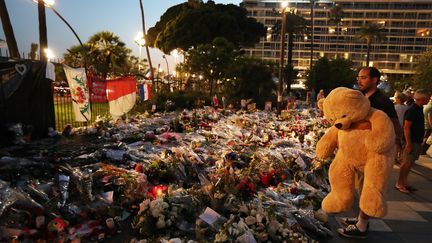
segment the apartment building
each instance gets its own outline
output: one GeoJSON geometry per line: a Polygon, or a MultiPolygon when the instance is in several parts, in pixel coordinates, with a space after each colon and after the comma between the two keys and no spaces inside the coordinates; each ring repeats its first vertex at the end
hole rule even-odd
{"type": "MultiPolygon", "coordinates": [[[[415,64],[419,55],[432,45],[432,0],[336,0],[332,1],[324,0],[314,0],[313,11],[313,43],[314,47],[313,56],[314,61],[321,57],[327,57],[332,58],[336,56],[351,59],[358,67],[366,65],[366,55],[367,45],[365,40],[361,40],[355,37],[361,27],[370,22],[374,22],[382,25],[384,40],[374,42],[371,49],[370,64],[378,68],[384,73],[390,76],[409,75],[414,73],[415,64]],[[337,4],[342,8],[343,12],[342,22],[337,26],[330,21],[330,10],[337,4]]],[[[249,16],[255,18],[266,26],[268,33],[255,47],[245,50],[248,55],[268,60],[278,61],[280,56],[280,37],[275,38],[271,33],[271,28],[277,20],[281,20],[281,0],[243,0],[242,4],[247,10],[249,16]]],[[[299,70],[305,70],[310,67],[311,47],[311,40],[310,35],[295,36],[293,58],[293,66],[299,70]]],[[[292,0],[287,2],[290,9],[295,10],[297,15],[302,16],[307,20],[311,20],[311,0],[292,0]]]]}

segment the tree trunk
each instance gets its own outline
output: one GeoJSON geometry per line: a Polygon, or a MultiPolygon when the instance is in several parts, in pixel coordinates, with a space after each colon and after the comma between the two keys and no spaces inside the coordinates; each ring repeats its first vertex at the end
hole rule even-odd
{"type": "MultiPolygon", "coordinates": [[[[294,40],[294,36],[293,32],[289,32],[288,35],[288,49],[287,54],[288,52],[287,61],[287,66],[292,66],[293,52],[294,40]]],[[[292,77],[287,77],[286,83],[288,92],[291,91],[292,77]]]]}
{"type": "Polygon", "coordinates": [[[45,8],[44,1],[42,0],[38,0],[38,8],[39,28],[39,39],[40,45],[39,43],[40,49],[40,60],[46,62],[47,60],[45,53],[44,53],[46,48],[48,48],[47,32],[46,19],[45,8]]]}
{"type": "Polygon", "coordinates": [[[370,53],[372,41],[368,39],[367,42],[367,50],[366,63],[366,67],[369,67],[370,57],[370,53]]]}
{"type": "MultiPolygon", "coordinates": [[[[154,72],[150,55],[149,51],[148,40],[146,40],[146,36],[145,24],[144,11],[143,7],[142,0],[139,0],[140,8],[141,12],[142,26],[143,37],[145,41],[145,45],[147,56],[148,61],[151,75],[152,81],[152,87],[156,87],[153,85],[155,84],[154,79],[154,72]]],[[[157,71],[159,71],[158,69],[157,71]]]]}
{"type": "Polygon", "coordinates": [[[7,8],[6,7],[5,0],[0,0],[0,14],[1,20],[7,43],[9,51],[11,57],[19,59],[20,57],[18,49],[16,40],[14,34],[12,24],[11,24],[7,8]]]}

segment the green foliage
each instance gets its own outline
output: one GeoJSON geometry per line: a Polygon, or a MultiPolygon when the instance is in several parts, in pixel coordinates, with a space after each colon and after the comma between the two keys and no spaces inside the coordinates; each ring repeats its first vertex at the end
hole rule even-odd
{"type": "Polygon", "coordinates": [[[341,58],[331,59],[324,57],[318,60],[309,73],[307,81],[307,85],[309,88],[313,87],[317,90],[324,89],[328,93],[333,89],[337,87],[352,87],[355,83],[356,72],[353,68],[353,61],[341,58]]]}
{"type": "Polygon", "coordinates": [[[216,4],[211,1],[204,3],[196,1],[179,4],[168,9],[161,17],[154,27],[150,28],[148,32],[148,37],[149,45],[160,49],[167,54],[174,49],[179,48],[184,50],[188,50],[192,47],[197,47],[198,45],[212,42],[217,37],[224,37],[236,47],[245,46],[251,46],[259,41],[260,37],[265,35],[265,29],[263,25],[252,18],[248,18],[246,9],[232,4],[225,5],[223,4],[216,4]]]}
{"type": "Polygon", "coordinates": [[[330,9],[329,16],[329,21],[331,24],[338,25],[341,23],[344,15],[344,12],[342,8],[339,4],[336,4],[335,6],[330,9]]]}
{"type": "Polygon", "coordinates": [[[129,61],[129,57],[131,50],[126,47],[125,43],[120,40],[120,38],[113,33],[108,31],[101,31],[90,37],[89,41],[80,46],[72,46],[64,56],[65,60],[65,63],[73,67],[83,67],[86,61],[87,66],[92,65],[105,79],[109,72],[120,76],[121,75],[129,73],[131,62],[129,61]]]}
{"type": "Polygon", "coordinates": [[[424,88],[431,89],[432,79],[432,48],[431,46],[428,50],[421,55],[416,66],[416,72],[413,78],[413,82],[412,85],[414,89],[424,88]]]}
{"type": "Polygon", "coordinates": [[[234,51],[234,46],[224,38],[218,37],[210,44],[203,44],[194,49],[189,50],[185,62],[180,67],[181,72],[184,72],[197,75],[201,75],[204,79],[202,81],[198,79],[197,82],[205,82],[201,86],[207,87],[211,97],[215,88],[215,82],[223,79],[224,76],[234,60],[235,56],[238,55],[234,51]]]}
{"type": "Polygon", "coordinates": [[[371,47],[374,40],[380,41],[384,39],[384,35],[382,33],[384,30],[380,24],[374,23],[368,23],[368,24],[358,29],[356,36],[357,39],[361,39],[366,40],[367,44],[366,65],[367,66],[369,66],[370,56],[371,47]]]}
{"type": "Polygon", "coordinates": [[[224,87],[225,93],[229,101],[238,101],[242,99],[253,99],[253,102],[257,103],[258,107],[264,107],[264,101],[275,100],[274,89],[275,91],[276,86],[272,79],[272,65],[261,60],[248,57],[238,57],[231,67],[230,72],[231,78],[226,80],[224,87]]]}
{"type": "Polygon", "coordinates": [[[89,48],[88,43],[84,43],[83,46],[79,45],[77,45],[73,46],[68,49],[67,48],[68,53],[65,53],[64,56],[65,64],[66,64],[72,67],[76,68],[85,66],[85,56],[87,52],[88,54],[89,48]]]}

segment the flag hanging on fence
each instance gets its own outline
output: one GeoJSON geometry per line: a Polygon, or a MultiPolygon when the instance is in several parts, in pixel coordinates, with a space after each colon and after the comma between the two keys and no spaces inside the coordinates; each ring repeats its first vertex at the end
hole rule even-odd
{"type": "Polygon", "coordinates": [[[151,84],[142,84],[138,87],[140,87],[140,92],[141,102],[146,101],[151,99],[151,84]]]}
{"type": "Polygon", "coordinates": [[[152,79],[151,74],[150,68],[147,68],[146,72],[145,73],[145,77],[149,80],[151,80],[152,79]]]}
{"type": "Polygon", "coordinates": [[[89,98],[89,92],[87,84],[87,80],[84,68],[72,68],[64,64],[63,66],[65,73],[69,86],[73,105],[73,109],[75,116],[75,120],[79,122],[83,122],[90,121],[91,117],[91,114],[89,98]]]}
{"type": "Polygon", "coordinates": [[[135,104],[136,100],[136,81],[134,77],[122,77],[124,78],[119,78],[111,80],[107,80],[107,97],[109,104],[110,113],[114,118],[119,117],[123,115],[131,110],[135,104]]]}

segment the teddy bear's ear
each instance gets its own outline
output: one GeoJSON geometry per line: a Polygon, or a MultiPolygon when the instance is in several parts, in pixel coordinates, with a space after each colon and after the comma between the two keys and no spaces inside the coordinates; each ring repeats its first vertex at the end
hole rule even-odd
{"type": "Polygon", "coordinates": [[[326,98],[321,98],[323,99],[319,99],[317,103],[318,108],[323,111],[323,107],[325,99],[326,98]]]}

